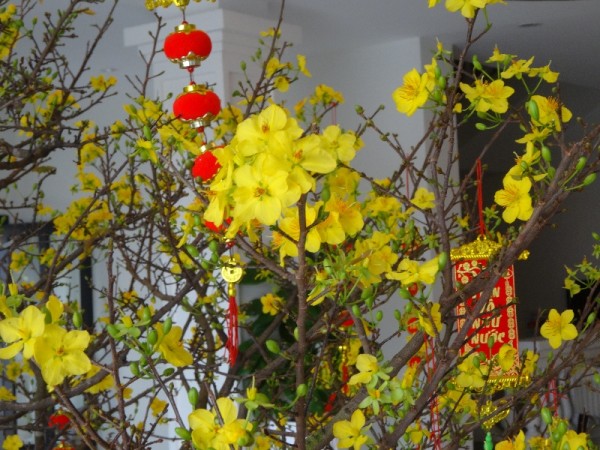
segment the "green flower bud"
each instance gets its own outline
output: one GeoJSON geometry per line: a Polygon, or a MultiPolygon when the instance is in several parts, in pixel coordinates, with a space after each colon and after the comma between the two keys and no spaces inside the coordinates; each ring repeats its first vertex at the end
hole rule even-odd
{"type": "Polygon", "coordinates": [[[175,373],[175,369],[173,367],[169,367],[162,371],[162,377],[168,377],[172,375],[175,373]]]}
{"type": "Polygon", "coordinates": [[[587,186],[591,184],[596,180],[597,174],[595,173],[590,173],[584,178],[583,183],[582,181],[583,186],[587,186]]]}
{"type": "Polygon", "coordinates": [[[583,156],[579,158],[577,164],[575,168],[575,172],[578,172],[582,170],[587,162],[587,158],[583,156]]]}
{"type": "Polygon", "coordinates": [[[541,416],[545,424],[546,423],[548,425],[552,423],[552,415],[550,409],[547,407],[543,407],[541,410],[541,416]]]}
{"type": "Polygon", "coordinates": [[[163,323],[163,331],[164,335],[167,335],[171,329],[172,327],[172,319],[171,317],[167,317],[163,323]]]}
{"type": "Polygon", "coordinates": [[[361,317],[362,314],[359,306],[357,305],[353,305],[352,308],[352,313],[357,317],[361,317]]]}
{"type": "Polygon", "coordinates": [[[307,393],[308,390],[306,384],[302,383],[303,384],[298,385],[296,389],[296,396],[299,397],[304,397],[307,393]]]}
{"type": "Polygon", "coordinates": [[[529,114],[535,121],[539,120],[539,111],[538,106],[536,102],[532,100],[530,100],[526,103],[526,107],[529,114]]]}
{"type": "Polygon", "coordinates": [[[443,91],[446,88],[447,84],[447,79],[444,77],[438,77],[436,81],[437,86],[443,91]]]}
{"type": "Polygon", "coordinates": [[[186,441],[190,441],[192,438],[190,431],[185,428],[181,427],[176,427],[175,429],[175,433],[182,439],[186,441]]]}
{"type": "Polygon", "coordinates": [[[158,335],[155,329],[150,329],[147,336],[147,341],[149,345],[153,346],[157,343],[158,339],[158,335]]]}
{"type": "Polygon", "coordinates": [[[144,125],[143,128],[143,132],[145,139],[149,141],[152,140],[152,135],[150,127],[148,125],[144,125]]]}
{"type": "Polygon", "coordinates": [[[211,240],[208,245],[208,246],[211,251],[211,252],[216,253],[218,252],[218,248],[219,244],[216,240],[211,240]]]}
{"type": "Polygon", "coordinates": [[[379,310],[376,313],[376,321],[380,323],[383,318],[383,311],[379,310]]]}
{"type": "Polygon", "coordinates": [[[485,131],[488,127],[484,124],[479,122],[475,124],[475,128],[480,131],[485,131]]]}
{"type": "Polygon", "coordinates": [[[446,252],[441,252],[438,256],[438,268],[440,271],[444,269],[445,268],[448,261],[448,256],[446,252]]]}
{"type": "Polygon", "coordinates": [[[189,244],[188,243],[185,247],[190,256],[197,258],[199,255],[199,251],[197,247],[193,245],[189,244]]]}
{"type": "Polygon", "coordinates": [[[279,354],[281,351],[279,345],[276,341],[272,340],[267,340],[265,344],[267,348],[271,353],[275,354],[279,354]]]}
{"type": "Polygon", "coordinates": [[[558,425],[557,429],[557,433],[558,431],[560,437],[561,437],[568,431],[568,427],[566,423],[565,422],[561,420],[558,425]]]}
{"type": "Polygon", "coordinates": [[[253,445],[255,441],[253,435],[246,431],[244,435],[239,438],[238,437],[237,444],[241,447],[249,447],[253,445]]]}
{"type": "Polygon", "coordinates": [[[127,334],[128,334],[135,339],[139,338],[141,334],[141,330],[137,327],[129,327],[131,328],[127,328],[127,334]]]}
{"type": "Polygon", "coordinates": [[[473,55],[472,59],[472,63],[475,69],[482,72],[483,68],[481,64],[478,59],[477,55],[473,55]]]}
{"type": "Polygon", "coordinates": [[[595,321],[596,317],[596,313],[592,311],[588,316],[586,320],[586,324],[589,326],[590,325],[595,321]]]}
{"type": "Polygon", "coordinates": [[[140,374],[139,364],[136,362],[132,362],[131,364],[130,362],[129,368],[131,372],[134,376],[139,376],[140,374]]]}
{"type": "Polygon", "coordinates": [[[544,160],[549,163],[551,162],[552,157],[551,150],[546,145],[542,145],[541,151],[541,155],[544,160]]]}
{"type": "Polygon", "coordinates": [[[75,311],[72,318],[73,324],[76,328],[81,328],[83,324],[83,322],[82,315],[80,311],[75,311]]]}
{"type": "Polygon", "coordinates": [[[198,390],[194,387],[192,387],[188,392],[188,400],[193,408],[195,408],[198,402],[199,396],[198,390]]]}
{"type": "Polygon", "coordinates": [[[145,306],[143,309],[142,314],[142,319],[144,323],[150,322],[152,318],[152,316],[151,311],[149,307],[145,306]]]}

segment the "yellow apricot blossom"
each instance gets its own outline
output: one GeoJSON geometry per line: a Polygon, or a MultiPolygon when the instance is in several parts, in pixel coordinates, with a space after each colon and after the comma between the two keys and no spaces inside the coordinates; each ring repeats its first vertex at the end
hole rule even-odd
{"type": "Polygon", "coordinates": [[[163,412],[167,406],[168,404],[167,402],[157,397],[154,397],[151,402],[149,406],[153,416],[155,417],[159,417],[163,412]]]}
{"type": "Polygon", "coordinates": [[[574,317],[574,310],[568,309],[560,313],[554,308],[550,310],[547,320],[540,329],[540,334],[549,341],[549,345],[554,349],[559,348],[563,340],[572,340],[576,338],[578,334],[576,327],[571,323],[574,317]]]}
{"type": "Polygon", "coordinates": [[[411,201],[412,204],[423,210],[432,209],[435,205],[435,195],[427,189],[423,187],[419,187],[415,192],[411,201]]]}
{"type": "Polygon", "coordinates": [[[263,314],[267,314],[275,316],[280,312],[283,305],[283,299],[280,297],[272,293],[268,293],[260,298],[260,301],[262,305],[262,310],[263,314]]]}
{"type": "Polygon", "coordinates": [[[193,362],[193,358],[190,352],[185,349],[181,340],[183,331],[180,326],[172,326],[170,330],[165,334],[164,331],[164,324],[160,323],[154,326],[158,334],[158,338],[156,348],[168,362],[176,367],[183,367],[189,365],[193,362]]]}
{"type": "Polygon", "coordinates": [[[495,447],[495,450],[526,450],[524,431],[523,433],[522,429],[514,439],[509,439],[498,442],[495,447]]]}
{"type": "Polygon", "coordinates": [[[339,104],[344,103],[345,100],[343,94],[335,90],[329,86],[322,84],[320,84],[315,87],[314,95],[313,93],[309,101],[312,105],[321,104],[325,106],[329,106],[333,104],[339,104]]]}
{"type": "Polygon", "coordinates": [[[439,270],[439,262],[437,256],[423,263],[405,258],[400,263],[397,271],[388,273],[386,278],[400,281],[402,286],[410,286],[415,283],[431,284],[435,281],[435,277],[439,270]]]}
{"type": "Polygon", "coordinates": [[[460,83],[460,89],[464,92],[467,99],[469,100],[475,111],[484,113],[490,111],[501,114],[508,110],[508,98],[514,93],[514,89],[505,85],[502,80],[494,80],[490,82],[484,80],[476,79],[474,86],[469,85],[465,83],[460,83]]]}
{"type": "Polygon", "coordinates": [[[231,446],[237,447],[237,443],[240,438],[244,436],[251,424],[245,420],[237,418],[238,412],[237,407],[233,401],[228,398],[223,397],[217,399],[214,410],[198,409],[194,411],[187,417],[192,431],[192,441],[195,447],[200,450],[230,450],[231,446]]]}
{"type": "Polygon", "coordinates": [[[379,370],[378,361],[376,357],[372,355],[368,354],[359,354],[356,359],[356,367],[359,371],[358,373],[353,375],[348,382],[349,385],[362,384],[367,384],[371,381],[373,377],[379,370]]]}
{"type": "Polygon", "coordinates": [[[537,104],[538,113],[538,117],[532,117],[532,122],[537,126],[546,127],[554,131],[560,132],[562,129],[561,123],[569,122],[572,117],[571,111],[561,104],[557,98],[553,97],[548,97],[537,95],[533,95],[530,100],[537,104]]]}
{"type": "Polygon", "coordinates": [[[341,128],[337,125],[329,125],[323,131],[321,135],[321,145],[326,150],[336,159],[346,163],[354,159],[356,151],[355,146],[357,140],[355,134],[348,132],[342,132],[341,128]]]}
{"type": "Polygon", "coordinates": [[[500,74],[503,79],[509,79],[513,77],[521,79],[523,74],[529,74],[531,69],[531,65],[534,59],[532,56],[529,60],[520,60],[512,59],[510,66],[500,74]]]}
{"type": "Polygon", "coordinates": [[[461,14],[466,18],[471,19],[475,16],[475,12],[479,9],[485,8],[489,0],[446,0],[445,6],[448,11],[452,12],[456,12],[460,10],[461,14]]]}
{"type": "Polygon", "coordinates": [[[333,434],[338,440],[337,447],[342,449],[347,448],[353,448],[353,450],[360,450],[369,440],[368,436],[364,434],[363,426],[365,426],[366,420],[363,412],[358,408],[352,415],[350,421],[346,420],[335,422],[333,426],[333,434]]]}
{"type": "Polygon", "coordinates": [[[459,373],[455,378],[457,385],[463,388],[480,389],[484,387],[485,381],[488,371],[488,365],[475,364],[475,359],[480,356],[474,353],[466,358],[458,365],[459,373]]]}
{"type": "Polygon", "coordinates": [[[588,450],[588,435],[585,433],[578,433],[573,430],[567,430],[563,436],[557,448],[563,449],[567,448],[581,450],[579,449],[588,450]]]}
{"type": "Polygon", "coordinates": [[[296,56],[297,60],[298,70],[305,76],[310,78],[312,75],[306,66],[306,57],[305,55],[297,54],[296,56]]]}
{"type": "Polygon", "coordinates": [[[429,336],[434,337],[438,335],[442,326],[441,322],[440,303],[428,303],[428,304],[419,309],[419,323],[424,332],[429,336]]]}
{"type": "Polygon", "coordinates": [[[506,372],[512,368],[515,362],[515,358],[517,354],[517,350],[513,346],[508,344],[503,344],[498,353],[498,363],[501,369],[506,372]]]}
{"type": "Polygon", "coordinates": [[[333,195],[328,201],[325,206],[325,211],[330,213],[334,211],[337,215],[336,217],[346,234],[352,236],[359,232],[363,228],[364,224],[363,218],[357,203],[355,202],[348,202],[340,198],[336,195],[333,195]]]}
{"type": "Polygon", "coordinates": [[[43,336],[35,340],[34,349],[34,357],[36,362],[41,369],[42,375],[48,386],[52,387],[62,383],[65,377],[72,375],[83,375],[92,369],[91,363],[84,351],[88,346],[90,341],[90,336],[87,331],[75,330],[68,331],[57,325],[51,324],[46,326],[43,336]]]}
{"type": "Polygon", "coordinates": [[[0,336],[5,343],[10,344],[6,347],[0,349],[0,359],[11,359],[17,355],[20,351],[23,351],[23,358],[28,359],[33,356],[35,343],[40,336],[44,333],[45,327],[45,316],[39,309],[32,305],[30,305],[23,310],[18,317],[10,317],[0,321],[0,336]]]}
{"type": "Polygon", "coordinates": [[[417,109],[424,105],[427,101],[429,97],[429,91],[428,86],[431,78],[426,74],[420,74],[415,67],[411,71],[404,75],[403,80],[403,85],[394,90],[392,94],[393,99],[399,112],[405,114],[409,117],[413,115],[417,109]]]}
{"type": "Polygon", "coordinates": [[[19,435],[16,434],[12,435],[7,435],[2,445],[2,449],[5,450],[17,450],[22,448],[24,444],[19,435]]]}
{"type": "Polygon", "coordinates": [[[517,219],[527,221],[533,213],[532,200],[529,192],[532,186],[530,178],[524,178],[517,180],[508,174],[503,180],[503,189],[496,192],[493,200],[499,205],[505,208],[502,215],[503,220],[508,223],[512,223],[517,219]]]}

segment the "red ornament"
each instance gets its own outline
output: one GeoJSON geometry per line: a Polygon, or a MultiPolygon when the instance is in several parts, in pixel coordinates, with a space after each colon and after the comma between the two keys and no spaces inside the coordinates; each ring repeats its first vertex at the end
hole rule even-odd
{"type": "Polygon", "coordinates": [[[70,425],[70,418],[65,414],[61,412],[58,412],[50,415],[48,423],[49,426],[58,428],[59,430],[63,430],[70,425]]]}
{"type": "MultiPolygon", "coordinates": [[[[227,218],[221,225],[217,226],[214,222],[206,221],[204,223],[205,226],[212,231],[216,233],[219,233],[224,231],[226,227],[226,225],[228,225],[232,222],[232,218],[227,218]]],[[[229,241],[229,243],[233,243],[233,241],[229,241]]]]}
{"type": "Polygon", "coordinates": [[[181,120],[190,122],[193,127],[197,128],[209,125],[212,120],[217,116],[221,109],[220,100],[216,94],[205,86],[192,83],[184,88],[182,93],[176,99],[173,105],[173,113],[181,120]]]}
{"type": "Polygon", "coordinates": [[[207,150],[197,156],[191,171],[193,178],[200,178],[204,182],[210,180],[218,171],[221,167],[217,159],[214,155],[210,150],[207,150]]]}
{"type": "Polygon", "coordinates": [[[408,319],[407,327],[407,331],[411,334],[415,334],[418,330],[418,318],[414,317],[412,317],[408,319]]]}
{"type": "Polygon", "coordinates": [[[212,43],[210,37],[203,31],[196,29],[195,25],[187,23],[185,21],[175,28],[174,32],[168,35],[164,43],[164,52],[167,58],[173,62],[178,63],[181,68],[198,67],[204,59],[210,55],[212,48],[212,43]]]}

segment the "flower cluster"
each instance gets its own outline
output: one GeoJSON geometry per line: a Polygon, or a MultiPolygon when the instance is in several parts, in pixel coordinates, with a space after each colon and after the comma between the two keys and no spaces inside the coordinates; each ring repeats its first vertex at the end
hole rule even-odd
{"type": "Polygon", "coordinates": [[[229,145],[213,150],[221,168],[211,183],[207,192],[209,203],[204,215],[205,220],[219,226],[227,219],[232,219],[227,228],[227,236],[232,237],[240,230],[250,231],[261,225],[275,227],[276,231],[273,235],[274,245],[279,248],[282,259],[288,256],[296,256],[296,249],[301,227],[310,228],[306,243],[307,251],[316,252],[322,243],[339,244],[349,235],[357,232],[362,226],[362,219],[349,206],[349,193],[344,194],[332,193],[327,202],[308,204],[301,210],[294,208],[302,196],[317,189],[317,182],[336,171],[339,163],[347,163],[353,159],[356,151],[357,140],[353,133],[343,132],[336,126],[329,126],[320,134],[305,134],[295,119],[291,118],[286,110],[277,105],[271,105],[259,114],[250,117],[239,124],[235,136],[229,145]]]}
{"type": "MultiPolygon", "coordinates": [[[[82,375],[90,371],[92,367],[90,360],[85,353],[90,341],[90,336],[87,331],[79,330],[67,330],[60,325],[64,305],[55,297],[51,297],[44,306],[51,320],[46,324],[46,314],[36,306],[32,305],[27,306],[18,314],[12,313],[0,322],[0,336],[7,345],[0,349],[0,359],[13,359],[19,352],[27,360],[33,360],[40,369],[45,382],[51,388],[61,383],[67,376],[82,375]]],[[[7,311],[8,307],[2,310],[7,311]]]]}

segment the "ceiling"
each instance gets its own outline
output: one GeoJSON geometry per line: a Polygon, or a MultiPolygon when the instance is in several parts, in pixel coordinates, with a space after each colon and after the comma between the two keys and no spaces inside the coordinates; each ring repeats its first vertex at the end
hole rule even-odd
{"type": "MultiPolygon", "coordinates": [[[[487,58],[496,43],[503,53],[515,54],[525,59],[535,55],[535,65],[544,65],[551,61],[553,70],[560,72],[562,81],[600,89],[600,25],[600,0],[510,0],[503,4],[489,5],[487,9],[492,26],[488,36],[475,47],[481,59],[487,58]]],[[[334,50],[341,47],[361,46],[413,36],[439,37],[446,48],[462,47],[464,42],[465,20],[458,14],[449,14],[444,7],[444,0],[436,8],[428,9],[428,0],[285,0],[285,20],[303,28],[303,50],[307,53],[334,50]]],[[[273,19],[277,19],[281,0],[216,0],[218,6],[273,19]]],[[[121,0],[115,26],[122,27],[154,21],[152,14],[143,7],[143,0],[121,0]]],[[[191,3],[188,7],[189,13],[216,6],[208,2],[191,3]]],[[[175,7],[156,9],[164,16],[179,14],[175,7]]]]}

